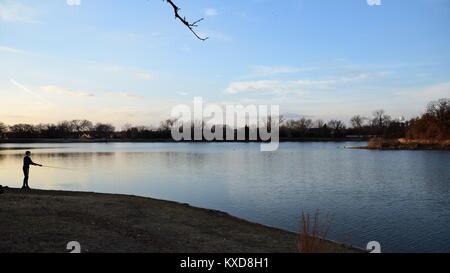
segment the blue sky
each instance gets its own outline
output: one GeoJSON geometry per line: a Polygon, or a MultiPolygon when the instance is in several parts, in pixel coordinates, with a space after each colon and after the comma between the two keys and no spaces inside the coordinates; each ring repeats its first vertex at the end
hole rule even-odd
{"type": "Polygon", "coordinates": [[[370,115],[373,110],[384,108],[394,117],[402,115],[412,117],[419,114],[430,100],[450,96],[450,0],[381,0],[381,5],[368,5],[367,0],[207,0],[175,1],[182,9],[181,13],[191,20],[206,18],[199,26],[198,32],[211,38],[205,42],[198,41],[179,21],[174,20],[173,12],[167,4],[160,0],[81,0],[79,5],[69,5],[67,0],[0,0],[0,121],[10,124],[20,122],[38,123],[80,118],[111,122],[119,127],[126,123],[141,125],[155,125],[170,114],[170,109],[177,104],[191,102],[195,96],[202,96],[207,103],[278,104],[282,112],[326,119],[339,118],[347,121],[354,114],[370,115]]]}

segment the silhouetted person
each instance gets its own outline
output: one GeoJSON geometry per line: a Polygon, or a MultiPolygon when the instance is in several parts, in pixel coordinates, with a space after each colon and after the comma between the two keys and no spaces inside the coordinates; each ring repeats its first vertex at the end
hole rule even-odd
{"type": "Polygon", "coordinates": [[[23,185],[22,189],[30,189],[28,183],[29,175],[30,165],[43,167],[42,166],[41,164],[34,163],[31,158],[31,152],[29,151],[28,150],[25,154],[25,156],[23,162],[23,170],[24,176],[23,185]]]}

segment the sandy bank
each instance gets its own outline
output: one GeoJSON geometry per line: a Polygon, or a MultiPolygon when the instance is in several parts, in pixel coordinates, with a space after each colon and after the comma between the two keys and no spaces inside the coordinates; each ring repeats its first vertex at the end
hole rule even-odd
{"type": "MultiPolygon", "coordinates": [[[[69,241],[79,241],[83,252],[199,252],[207,253],[225,252],[280,253],[297,252],[297,234],[253,223],[233,217],[223,212],[197,208],[177,203],[133,196],[91,193],[73,192],[5,189],[5,193],[0,195],[0,252],[66,252],[66,246],[69,241]]],[[[329,252],[354,252],[358,250],[332,242],[327,242],[329,252]]]]}

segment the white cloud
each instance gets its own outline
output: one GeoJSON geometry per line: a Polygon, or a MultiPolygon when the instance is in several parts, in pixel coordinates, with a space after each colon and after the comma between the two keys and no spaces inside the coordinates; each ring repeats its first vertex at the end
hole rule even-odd
{"type": "Polygon", "coordinates": [[[218,14],[217,10],[213,8],[209,8],[205,10],[205,15],[210,17],[217,16],[218,14]]]}
{"type": "Polygon", "coordinates": [[[94,93],[86,91],[71,90],[71,89],[64,87],[52,85],[44,86],[39,89],[44,92],[50,94],[64,96],[72,97],[87,98],[106,98],[129,99],[139,99],[143,97],[127,92],[104,92],[99,95],[95,95],[94,93]]]}
{"type": "Polygon", "coordinates": [[[259,80],[261,81],[255,81],[237,82],[233,82],[229,84],[225,91],[230,94],[237,94],[242,92],[251,91],[261,91],[265,92],[271,90],[272,90],[278,85],[280,85],[280,81],[259,80]]]}
{"type": "Polygon", "coordinates": [[[302,91],[314,89],[319,89],[328,88],[333,86],[337,84],[343,84],[355,81],[367,79],[369,77],[368,74],[357,74],[357,75],[335,79],[325,80],[289,80],[285,81],[275,80],[263,80],[255,81],[237,82],[233,82],[227,87],[226,92],[230,94],[234,94],[251,91],[252,92],[263,92],[280,93],[292,91],[302,91]]]}
{"type": "Polygon", "coordinates": [[[323,88],[335,82],[334,81],[320,80],[291,80],[287,81],[271,80],[260,80],[258,81],[232,82],[226,89],[226,92],[230,94],[236,94],[244,92],[274,93],[281,93],[297,91],[297,92],[301,92],[308,88],[314,87],[317,88],[323,88]]]}
{"type": "Polygon", "coordinates": [[[230,42],[234,39],[232,37],[226,34],[218,32],[208,31],[206,32],[198,32],[199,36],[204,37],[208,37],[212,40],[224,42],[230,42]]]}
{"type": "Polygon", "coordinates": [[[150,80],[154,79],[153,78],[153,76],[151,74],[147,73],[138,73],[137,76],[139,79],[147,81],[150,80]]]}
{"type": "Polygon", "coordinates": [[[67,5],[72,6],[80,6],[81,4],[81,0],[66,0],[67,5]]]}
{"type": "Polygon", "coordinates": [[[447,82],[438,84],[428,86],[418,91],[414,92],[414,96],[415,96],[422,99],[431,100],[436,100],[442,98],[450,98],[450,82],[447,82]]]}
{"type": "Polygon", "coordinates": [[[252,68],[254,72],[257,76],[267,76],[281,74],[292,74],[302,72],[311,71],[315,69],[313,68],[301,68],[289,66],[256,66],[252,68]]]}
{"type": "Polygon", "coordinates": [[[186,45],[182,47],[181,50],[181,51],[186,52],[190,52],[191,51],[191,47],[190,47],[186,45]]]}
{"type": "Polygon", "coordinates": [[[26,54],[27,52],[17,49],[9,47],[0,46],[0,52],[12,53],[17,54],[26,54]]]}
{"type": "Polygon", "coordinates": [[[130,93],[124,92],[109,92],[105,94],[105,96],[110,97],[116,98],[133,99],[139,99],[143,97],[135,95],[134,95],[130,93]]]}
{"type": "Polygon", "coordinates": [[[41,90],[45,92],[50,94],[65,95],[79,97],[95,97],[95,95],[91,93],[84,91],[74,91],[64,87],[49,85],[50,86],[45,86],[41,87],[41,90]]]}
{"type": "Polygon", "coordinates": [[[0,2],[0,21],[12,22],[31,23],[39,23],[34,18],[35,12],[29,7],[23,4],[18,1],[5,0],[0,2]]]}

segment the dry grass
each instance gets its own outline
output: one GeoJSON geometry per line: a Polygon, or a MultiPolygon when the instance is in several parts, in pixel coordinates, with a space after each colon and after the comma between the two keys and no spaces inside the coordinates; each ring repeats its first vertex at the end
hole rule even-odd
{"type": "Polygon", "coordinates": [[[300,253],[319,253],[330,252],[329,248],[329,244],[325,240],[331,227],[332,219],[328,212],[324,219],[321,223],[320,218],[320,212],[321,211],[317,210],[314,215],[312,223],[309,213],[305,215],[304,211],[302,211],[301,228],[298,239],[298,249],[300,253]]]}
{"type": "MultiPolygon", "coordinates": [[[[230,216],[222,212],[192,207],[185,204],[132,196],[75,192],[30,190],[24,191],[4,187],[5,194],[0,195],[0,252],[66,253],[67,242],[76,240],[81,243],[82,252],[101,253],[248,253],[298,253],[297,234],[256,224],[230,216]]],[[[348,253],[363,253],[359,249],[328,241],[327,252],[348,253]]]]}

